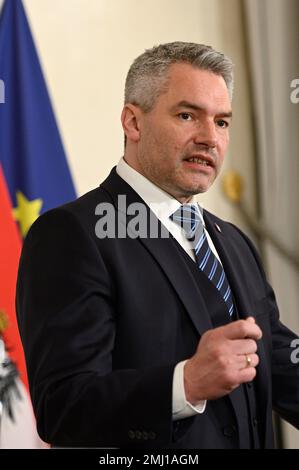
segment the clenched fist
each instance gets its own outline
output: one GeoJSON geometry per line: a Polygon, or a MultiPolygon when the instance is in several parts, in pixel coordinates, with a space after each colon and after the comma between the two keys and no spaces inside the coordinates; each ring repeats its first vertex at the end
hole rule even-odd
{"type": "Polygon", "coordinates": [[[256,367],[259,363],[259,359],[256,353],[257,349],[256,341],[262,338],[262,331],[256,323],[254,317],[249,317],[245,320],[240,320],[208,331],[204,333],[200,340],[195,354],[186,363],[184,369],[184,382],[186,398],[191,404],[196,405],[199,401],[215,399],[222,397],[228,394],[242,383],[249,382],[253,380],[256,374],[256,367]]]}

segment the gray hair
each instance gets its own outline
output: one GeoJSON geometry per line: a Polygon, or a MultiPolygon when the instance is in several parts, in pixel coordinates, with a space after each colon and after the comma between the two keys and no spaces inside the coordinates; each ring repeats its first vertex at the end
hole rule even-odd
{"type": "Polygon", "coordinates": [[[170,65],[177,63],[186,63],[203,70],[210,71],[218,75],[222,76],[227,86],[230,98],[232,100],[233,88],[233,65],[231,59],[221,53],[216,51],[210,46],[195,43],[179,42],[173,42],[160,45],[147,50],[143,54],[136,58],[131,66],[127,75],[125,87],[125,104],[129,103],[137,105],[145,112],[149,112],[153,107],[157,98],[167,89],[168,77],[167,73],[170,65]]]}

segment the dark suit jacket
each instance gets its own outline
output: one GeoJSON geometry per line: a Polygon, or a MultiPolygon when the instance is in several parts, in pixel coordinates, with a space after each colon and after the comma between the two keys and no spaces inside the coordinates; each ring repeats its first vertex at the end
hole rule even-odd
{"type": "MultiPolygon", "coordinates": [[[[142,200],[113,170],[103,184],[74,202],[48,212],[39,218],[31,229],[25,241],[20,264],[17,291],[17,315],[26,357],[32,399],[41,438],[57,446],[213,448],[238,448],[243,446],[241,428],[233,396],[209,402],[203,414],[176,422],[172,422],[172,384],[174,367],[180,361],[193,355],[202,334],[213,326],[207,306],[207,295],[211,301],[215,292],[197,282],[184,258],[185,253],[174,239],[125,238],[100,239],[95,236],[95,225],[99,218],[95,213],[96,206],[103,201],[117,205],[117,195],[126,194],[128,204],[142,200]]],[[[233,292],[240,317],[254,315],[263,332],[258,351],[260,362],[255,383],[261,414],[259,418],[263,447],[273,447],[271,411],[273,406],[283,417],[295,425],[299,426],[299,366],[291,362],[291,342],[296,336],[280,323],[273,292],[266,280],[258,255],[247,237],[234,226],[205,211],[206,225],[222,261],[233,292]],[[222,229],[221,233],[214,228],[216,223],[222,229]]],[[[120,223],[125,223],[133,216],[125,217],[118,215],[120,223]]]]}

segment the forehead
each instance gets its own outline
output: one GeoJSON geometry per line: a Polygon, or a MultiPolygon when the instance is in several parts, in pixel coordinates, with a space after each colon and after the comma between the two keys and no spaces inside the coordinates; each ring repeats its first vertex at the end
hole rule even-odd
{"type": "Polygon", "coordinates": [[[189,64],[174,64],[169,67],[167,86],[165,92],[161,94],[157,101],[162,105],[171,106],[182,101],[186,101],[194,103],[203,108],[217,108],[221,107],[225,111],[230,111],[231,107],[230,100],[226,84],[222,76],[206,70],[199,69],[189,64]]]}

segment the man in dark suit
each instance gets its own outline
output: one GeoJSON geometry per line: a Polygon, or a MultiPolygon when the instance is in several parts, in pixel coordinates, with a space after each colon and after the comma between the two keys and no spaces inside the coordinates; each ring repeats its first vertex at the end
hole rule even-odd
{"type": "Polygon", "coordinates": [[[100,186],[74,202],[48,212],[38,219],[26,238],[20,264],[17,294],[18,320],[26,357],[31,393],[40,437],[56,446],[167,448],[273,448],[272,408],[294,425],[299,426],[299,367],[291,358],[293,350],[291,344],[297,336],[280,323],[274,295],[267,281],[257,253],[249,240],[238,228],[201,209],[193,199],[194,195],[207,191],[219,173],[228,143],[231,117],[232,65],[229,59],[207,46],[179,42],[159,46],[147,51],[135,60],[128,73],[122,122],[126,140],[124,157],[100,186]]]}

